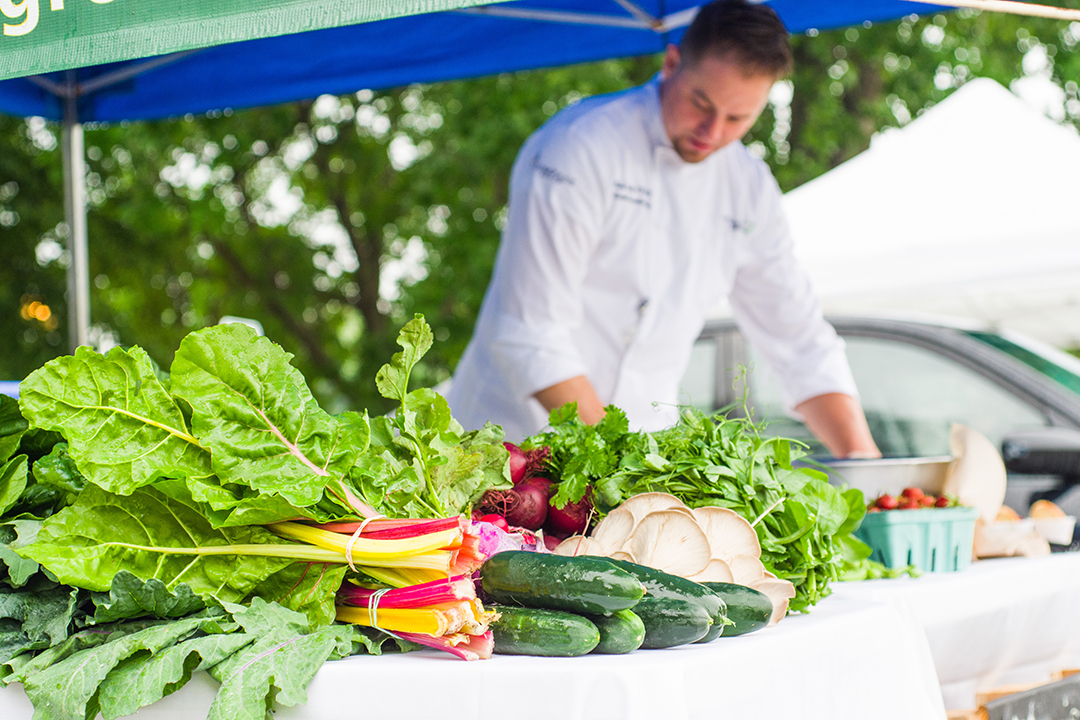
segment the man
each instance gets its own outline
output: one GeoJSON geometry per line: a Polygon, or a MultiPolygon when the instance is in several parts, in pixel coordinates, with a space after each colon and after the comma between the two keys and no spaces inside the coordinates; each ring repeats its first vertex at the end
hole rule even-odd
{"type": "Polygon", "coordinates": [[[840,340],[822,317],[805,275],[795,264],[777,186],[764,163],[750,155],[740,141],[765,107],[772,84],[790,72],[791,53],[786,29],[771,9],[739,0],[723,0],[704,6],[678,46],[668,46],[660,76],[642,87],[584,101],[552,118],[523,145],[511,175],[508,222],[474,335],[457,369],[448,397],[455,416],[468,428],[489,420],[503,425],[510,440],[542,430],[549,410],[575,400],[582,420],[595,423],[610,403],[625,410],[633,426],[653,431],[677,419],[677,387],[708,310],[728,296],[740,328],[781,377],[787,409],[798,414],[835,456],[876,456],[840,340]]]}

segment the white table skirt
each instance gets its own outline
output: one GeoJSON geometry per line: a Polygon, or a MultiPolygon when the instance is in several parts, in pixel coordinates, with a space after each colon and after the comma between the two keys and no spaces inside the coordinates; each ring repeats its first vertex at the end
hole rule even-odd
{"type": "Polygon", "coordinates": [[[887,602],[913,624],[923,629],[932,653],[947,709],[974,709],[976,693],[1009,684],[1048,681],[1053,672],[1069,668],[1080,668],[1080,553],[1061,553],[1039,558],[1013,558],[979,561],[963,572],[927,574],[918,579],[885,580],[835,584],[832,598],[857,602],[887,602]]]}
{"type": "MultiPolygon", "coordinates": [[[[866,720],[942,719],[945,714],[928,645],[922,633],[911,632],[900,612],[890,603],[833,597],[818,606],[812,614],[791,616],[773,628],[746,636],[664,650],[639,651],[623,656],[592,655],[576,658],[495,657],[490,660],[467,663],[434,651],[376,657],[360,656],[323,665],[309,686],[307,705],[283,709],[275,716],[281,720],[366,719],[381,715],[397,720],[443,716],[458,720],[515,718],[522,720],[602,720],[690,718],[866,720]]],[[[214,683],[201,672],[183,690],[136,714],[142,720],[194,720],[205,716],[214,694],[214,683]]],[[[29,720],[32,708],[19,685],[0,691],[0,719],[29,720]]]]}

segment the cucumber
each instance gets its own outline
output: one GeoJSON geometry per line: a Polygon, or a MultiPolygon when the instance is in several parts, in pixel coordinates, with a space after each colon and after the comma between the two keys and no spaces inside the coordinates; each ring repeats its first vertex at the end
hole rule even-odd
{"type": "Polygon", "coordinates": [[[773,605],[768,596],[752,588],[736,584],[717,582],[701,583],[725,599],[727,607],[727,616],[734,624],[723,628],[722,636],[727,637],[745,634],[766,627],[773,611],[773,605]]]}
{"type": "Polygon", "coordinates": [[[494,654],[570,657],[587,654],[597,647],[600,640],[600,633],[595,625],[587,618],[568,612],[508,606],[494,606],[500,617],[490,624],[494,639],[494,654]]]}
{"type": "Polygon", "coordinates": [[[485,562],[480,571],[484,593],[495,603],[565,611],[593,615],[607,615],[634,607],[643,596],[645,591],[641,583],[632,575],[616,567],[607,559],[585,556],[565,556],[519,551],[506,551],[494,555],[485,562]]]}
{"type": "Polygon", "coordinates": [[[702,584],[649,567],[622,560],[610,560],[611,563],[635,576],[645,588],[646,596],[686,600],[698,603],[707,611],[713,622],[709,632],[698,641],[708,642],[720,636],[724,628],[729,622],[726,616],[726,606],[723,598],[702,584]]]}
{"type": "Polygon", "coordinates": [[[599,654],[623,654],[638,649],[643,643],[645,636],[645,626],[641,619],[631,610],[621,610],[609,616],[589,616],[588,618],[597,628],[600,634],[600,642],[592,652],[599,654]]]}
{"type": "Polygon", "coordinates": [[[647,649],[667,648],[699,641],[709,632],[713,622],[705,608],[693,601],[669,597],[654,597],[646,596],[634,607],[634,614],[640,618],[645,627],[645,637],[641,647],[647,649]]]}

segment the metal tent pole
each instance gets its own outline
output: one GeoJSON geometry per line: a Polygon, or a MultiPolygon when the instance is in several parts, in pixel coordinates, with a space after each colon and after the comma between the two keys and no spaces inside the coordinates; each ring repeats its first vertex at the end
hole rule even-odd
{"type": "Polygon", "coordinates": [[[78,119],[77,101],[78,97],[74,71],[68,71],[64,98],[65,104],[62,139],[66,221],[69,229],[68,246],[70,257],[67,273],[69,322],[69,339],[72,353],[77,347],[89,344],[90,309],[89,284],[86,183],[86,172],[83,128],[78,119]]]}

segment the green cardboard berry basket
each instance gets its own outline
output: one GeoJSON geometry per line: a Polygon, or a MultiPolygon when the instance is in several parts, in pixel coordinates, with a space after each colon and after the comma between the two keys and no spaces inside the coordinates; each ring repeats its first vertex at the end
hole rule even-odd
{"type": "Polygon", "coordinates": [[[855,535],[873,549],[872,559],[894,569],[913,565],[925,572],[954,572],[967,568],[971,561],[975,522],[979,515],[978,509],[971,507],[931,508],[913,510],[893,510],[867,514],[855,535]]]}

